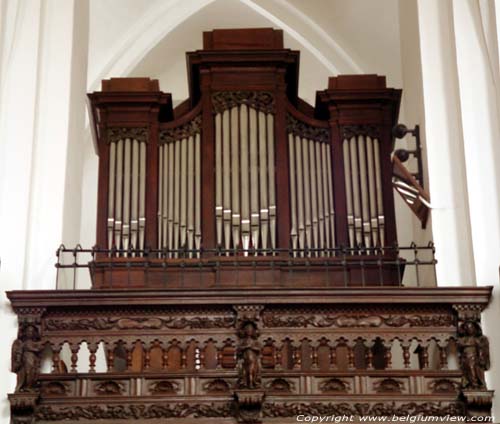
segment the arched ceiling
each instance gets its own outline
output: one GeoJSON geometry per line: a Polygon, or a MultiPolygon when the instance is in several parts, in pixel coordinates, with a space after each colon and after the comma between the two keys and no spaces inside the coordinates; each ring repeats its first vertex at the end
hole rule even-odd
{"type": "Polygon", "coordinates": [[[377,73],[387,75],[389,84],[401,87],[401,68],[399,47],[398,0],[324,0],[320,1],[282,0],[91,0],[89,51],[89,90],[99,89],[100,79],[121,76],[147,76],[159,79],[162,90],[171,92],[177,103],[187,97],[187,79],[185,61],[185,52],[201,48],[203,31],[218,28],[253,27],[271,27],[284,29],[286,47],[302,51],[299,88],[301,97],[313,103],[315,91],[326,87],[328,76],[340,73],[377,73]]]}

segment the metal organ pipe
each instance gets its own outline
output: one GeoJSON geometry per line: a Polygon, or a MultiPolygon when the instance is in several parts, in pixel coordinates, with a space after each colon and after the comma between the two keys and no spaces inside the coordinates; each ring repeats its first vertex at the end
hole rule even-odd
{"type": "Polygon", "coordinates": [[[294,256],[322,256],[333,253],[327,251],[335,246],[334,219],[333,191],[329,136],[328,128],[320,127],[313,127],[288,115],[288,137],[290,188],[291,242],[294,256]]]}
{"type": "Polygon", "coordinates": [[[183,256],[188,257],[195,257],[194,249],[201,249],[201,142],[199,126],[201,121],[201,117],[196,117],[191,121],[181,126],[160,131],[159,160],[159,179],[158,186],[162,188],[159,192],[159,228],[158,248],[164,250],[165,257],[172,258],[183,256]]]}
{"type": "Polygon", "coordinates": [[[116,256],[135,256],[137,249],[143,249],[145,222],[145,186],[146,164],[146,142],[131,138],[124,137],[110,142],[109,153],[108,215],[108,240],[107,245],[108,249],[117,248],[116,256]]]}
{"type": "Polygon", "coordinates": [[[252,253],[265,255],[268,248],[276,246],[276,197],[274,175],[274,115],[265,104],[262,108],[260,101],[268,102],[272,99],[268,93],[262,95],[258,92],[219,92],[214,95],[215,123],[215,158],[216,230],[217,244],[223,248],[228,256],[232,250],[241,249],[244,256],[252,253]]]}
{"type": "Polygon", "coordinates": [[[249,117],[248,112],[248,107],[244,104],[240,106],[240,132],[241,154],[241,218],[242,240],[242,246],[245,251],[249,249],[251,240],[250,217],[250,205],[249,201],[250,191],[249,175],[248,171],[249,167],[248,132],[248,121],[249,117]]]}
{"type": "Polygon", "coordinates": [[[384,245],[384,220],[380,169],[379,140],[364,134],[357,134],[343,140],[343,146],[345,173],[345,181],[349,235],[351,247],[356,247],[359,253],[365,253],[369,249],[384,245]]]}

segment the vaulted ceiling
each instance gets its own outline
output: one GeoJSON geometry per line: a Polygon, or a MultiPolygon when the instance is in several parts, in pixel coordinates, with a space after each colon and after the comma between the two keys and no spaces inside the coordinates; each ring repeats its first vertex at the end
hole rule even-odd
{"type": "Polygon", "coordinates": [[[315,91],[326,86],[328,76],[343,73],[377,73],[387,75],[389,85],[401,86],[401,63],[400,58],[398,0],[380,0],[376,2],[368,2],[364,0],[324,0],[320,1],[284,0],[91,0],[90,16],[89,61],[89,90],[97,89],[101,79],[113,76],[147,76],[159,78],[162,90],[172,92],[175,102],[183,100],[187,95],[185,52],[201,48],[202,42],[202,31],[217,28],[252,27],[271,27],[284,29],[286,46],[301,51],[300,96],[313,103],[315,91]]]}

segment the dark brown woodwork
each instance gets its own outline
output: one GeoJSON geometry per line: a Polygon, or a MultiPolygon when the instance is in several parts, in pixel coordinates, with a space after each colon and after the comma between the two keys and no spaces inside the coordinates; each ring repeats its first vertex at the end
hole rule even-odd
{"type": "MultiPolygon", "coordinates": [[[[17,388],[9,397],[13,423],[44,422],[160,422],[282,423],[295,422],[298,415],[357,416],[469,416],[490,414],[493,392],[487,389],[484,376],[489,367],[489,343],[481,328],[481,314],[490,301],[492,287],[403,287],[404,268],[411,262],[399,258],[392,186],[392,127],[397,121],[401,90],[386,87],[385,78],[377,75],[347,75],[329,78],[328,89],[318,92],[315,108],[298,97],[299,52],[283,48],[283,31],[264,29],[216,30],[203,34],[204,49],[187,54],[190,97],[172,110],[171,94],[160,92],[158,81],[147,78],[113,78],[103,81],[102,90],[89,95],[99,168],[96,249],[78,251],[90,256],[91,290],[15,291],[6,293],[20,322],[18,336],[12,347],[12,371],[17,374],[17,388]],[[257,245],[244,249],[239,210],[231,202],[228,221],[218,220],[217,197],[217,162],[224,112],[227,125],[238,122],[226,147],[250,145],[250,115],[255,114],[258,149],[267,152],[274,145],[274,162],[258,150],[258,186],[276,188],[276,238],[258,248],[263,226],[271,232],[270,201],[258,199],[258,236],[250,235],[257,245]],[[109,216],[126,177],[138,184],[144,175],[144,244],[138,247],[130,240],[140,240],[142,228],[129,216],[125,232],[122,214],[109,216]],[[200,142],[200,201],[183,199],[179,189],[194,190],[191,178],[197,169],[196,160],[186,154],[200,142]],[[373,192],[362,192],[375,172],[368,163],[380,170],[380,206],[373,207],[373,192]],[[148,150],[144,169],[131,159],[130,167],[120,155],[133,157],[133,148],[148,150]],[[333,203],[334,215],[318,200],[292,190],[292,183],[321,195],[325,204],[333,203]],[[200,208],[199,229],[188,212],[179,220],[180,209],[200,208]],[[231,240],[225,249],[218,231],[229,222],[231,240]],[[174,193],[180,198],[177,210],[160,210],[174,193]],[[456,370],[448,363],[451,350],[460,354],[456,370]],[[182,169],[177,182],[164,172],[182,169]],[[50,372],[41,372],[42,357],[50,362],[50,372]],[[348,203],[357,194],[361,213],[348,203]],[[245,118],[247,110],[248,141],[240,124],[245,118]],[[367,147],[379,146],[378,158],[367,147]],[[266,179],[274,165],[275,179],[266,179]],[[293,210],[300,203],[306,212],[293,210]]],[[[416,270],[425,263],[413,246],[416,270]]],[[[73,269],[83,268],[75,249],[73,269]]],[[[229,166],[233,174],[253,173],[229,166]]],[[[138,188],[131,183],[130,205],[138,188]]],[[[58,261],[58,271],[67,267],[58,261]]]]}
{"type": "MultiPolygon", "coordinates": [[[[492,392],[476,387],[466,358],[459,369],[449,369],[443,350],[458,340],[460,344],[485,349],[484,336],[478,336],[480,314],[489,301],[492,287],[464,288],[372,288],[288,290],[285,298],[281,289],[208,291],[194,289],[173,291],[135,290],[23,291],[7,292],[22,329],[31,325],[39,335],[39,346],[48,346],[54,366],[61,360],[59,348],[69,342],[73,372],[67,373],[61,368],[39,376],[33,389],[24,386],[10,398],[14,416],[22,417],[26,410],[16,405],[30,396],[29,416],[41,421],[64,422],[81,418],[126,420],[134,418],[144,421],[155,418],[189,423],[196,419],[212,417],[227,418],[227,422],[247,422],[240,416],[252,413],[256,421],[265,422],[272,418],[291,418],[298,414],[335,413],[341,405],[346,415],[406,415],[420,412],[426,415],[459,415],[485,413],[492,392]],[[241,355],[251,348],[262,361],[255,374],[242,374],[241,355]],[[434,338],[441,347],[440,365],[429,369],[428,341],[434,338]],[[110,353],[119,343],[125,347],[128,367],[121,369],[109,365],[122,353],[110,353]],[[107,368],[95,362],[100,340],[106,340],[107,368]],[[90,355],[89,368],[83,370],[80,345],[88,343],[90,355]],[[402,345],[401,358],[391,357],[390,350],[395,343],[402,345]],[[420,353],[410,352],[409,347],[413,340],[420,341],[420,353]],[[422,366],[410,369],[410,358],[418,355],[422,366]],[[307,377],[312,383],[308,391],[299,381],[307,377]],[[243,397],[251,397],[254,407],[240,403],[243,397]],[[425,393],[417,392],[410,380],[416,381],[425,393]],[[463,328],[474,325],[474,332],[464,333],[463,328]],[[354,379],[358,379],[366,389],[360,390],[354,379]],[[479,397],[486,403],[477,407],[479,397]],[[189,379],[192,389],[184,385],[189,379]],[[362,403],[368,409],[358,410],[362,403]]],[[[30,362],[21,362],[21,370],[29,371],[30,362]]],[[[20,329],[20,340],[26,341],[20,329]]]]}

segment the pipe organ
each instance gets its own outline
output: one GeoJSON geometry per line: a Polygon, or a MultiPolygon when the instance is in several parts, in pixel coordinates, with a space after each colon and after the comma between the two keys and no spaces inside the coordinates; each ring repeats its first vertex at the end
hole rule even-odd
{"type": "Polygon", "coordinates": [[[396,124],[401,91],[385,87],[385,78],[374,75],[330,77],[328,88],[317,93],[316,106],[311,106],[298,97],[298,52],[283,48],[282,32],[272,30],[256,44],[248,44],[242,32],[231,30],[216,30],[205,34],[204,49],[187,54],[190,97],[173,109],[171,95],[159,91],[158,81],[145,78],[120,78],[103,81],[103,90],[89,95],[95,127],[95,138],[100,158],[97,245],[101,252],[98,259],[113,258],[114,262],[127,258],[155,260],[185,260],[201,261],[216,258],[259,260],[265,266],[267,258],[315,259],[328,258],[332,261],[347,256],[394,255],[396,241],[391,157],[392,143],[391,128],[396,124]]]}
{"type": "Polygon", "coordinates": [[[481,314],[490,300],[492,287],[437,287],[419,286],[419,267],[435,264],[434,248],[397,247],[392,186],[403,188],[415,212],[426,218],[421,207],[429,198],[395,155],[391,160],[393,126],[396,122],[401,91],[387,88],[383,77],[372,75],[330,77],[326,90],[318,91],[314,108],[297,96],[299,53],[283,48],[283,33],[270,29],[214,30],[204,34],[204,49],[187,54],[190,97],[173,109],[171,95],[160,91],[158,81],[147,78],[117,78],[103,81],[102,90],[89,95],[92,124],[99,162],[96,248],[59,248],[57,268],[66,278],[73,270],[74,290],[11,291],[6,293],[19,320],[19,333],[12,345],[12,372],[17,373],[17,386],[9,396],[13,423],[139,422],[257,424],[296,422],[299,416],[348,416],[350,422],[416,417],[440,418],[490,416],[493,394],[483,378],[489,367],[489,343],[481,328],[481,314]],[[76,286],[77,271],[88,266],[93,284],[91,291],[76,286]],[[404,268],[414,266],[418,286],[401,287],[404,268]],[[402,249],[414,252],[414,260],[399,258],[402,249]],[[64,253],[73,260],[69,266],[64,260],[64,253]]]}

